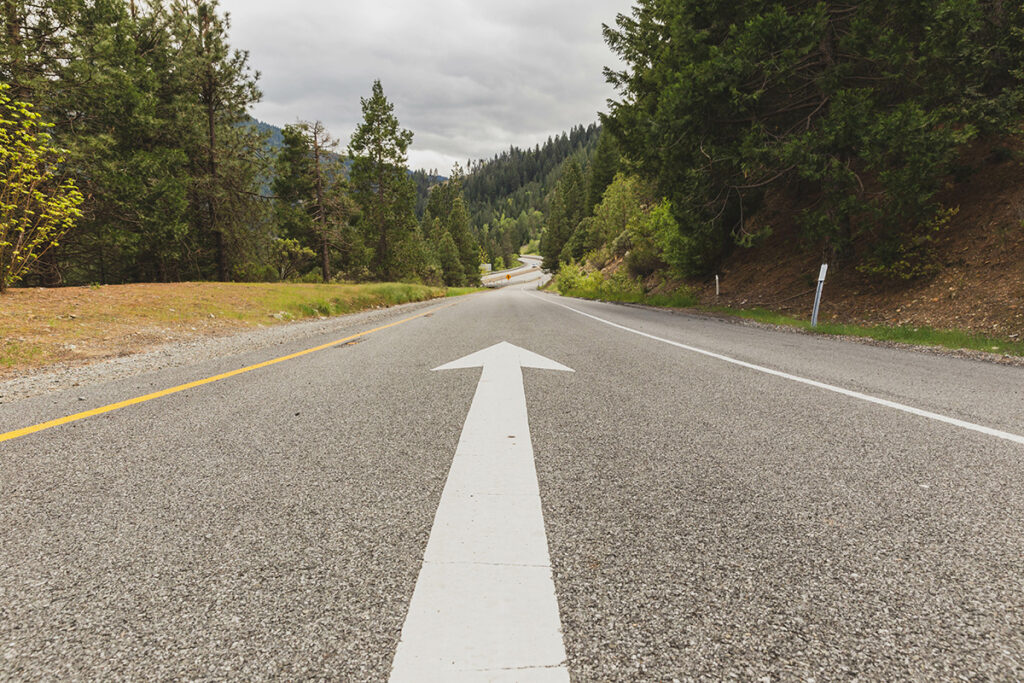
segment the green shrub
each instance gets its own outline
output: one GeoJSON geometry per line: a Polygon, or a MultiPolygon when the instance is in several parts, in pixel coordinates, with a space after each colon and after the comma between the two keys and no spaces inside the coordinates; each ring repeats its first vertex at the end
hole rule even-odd
{"type": "Polygon", "coordinates": [[[941,269],[934,241],[937,235],[948,226],[953,217],[959,212],[959,207],[947,209],[939,209],[932,218],[919,226],[916,230],[900,235],[895,235],[875,245],[870,254],[857,269],[860,273],[889,280],[909,280],[934,275],[941,269]]]}

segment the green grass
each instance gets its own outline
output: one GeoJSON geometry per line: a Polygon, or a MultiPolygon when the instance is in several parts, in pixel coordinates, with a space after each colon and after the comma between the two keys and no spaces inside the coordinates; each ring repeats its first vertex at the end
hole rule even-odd
{"type": "Polygon", "coordinates": [[[599,273],[583,274],[576,269],[566,271],[567,279],[560,274],[551,288],[567,296],[598,300],[633,303],[661,307],[689,308],[748,319],[771,324],[795,327],[816,334],[858,337],[916,345],[944,347],[954,349],[967,349],[1019,356],[1024,356],[1024,341],[1013,341],[960,330],[939,330],[925,326],[893,326],[879,325],[869,326],[824,322],[813,328],[809,321],[795,318],[760,308],[740,309],[718,306],[700,306],[691,292],[684,288],[670,294],[644,295],[637,284],[621,278],[602,279],[599,273]]]}
{"type": "Polygon", "coordinates": [[[818,334],[859,337],[917,345],[938,346],[954,349],[967,349],[1020,356],[1024,356],[1024,342],[1012,341],[960,330],[939,330],[926,326],[888,326],[884,325],[864,326],[849,324],[822,322],[814,329],[809,321],[795,318],[763,309],[735,309],[718,306],[701,306],[700,310],[725,314],[766,323],[796,327],[818,334]]]}
{"type": "Polygon", "coordinates": [[[487,290],[486,288],[480,287],[448,287],[446,291],[446,296],[449,297],[461,296],[487,290]]]}
{"type": "Polygon", "coordinates": [[[689,292],[677,292],[666,294],[660,294],[646,295],[641,292],[619,291],[604,289],[597,291],[581,288],[572,288],[567,291],[562,291],[555,287],[554,288],[564,295],[587,299],[646,305],[659,307],[688,308],[696,306],[696,299],[689,292]]]}
{"type": "Polygon", "coordinates": [[[0,345],[0,366],[8,368],[31,363],[40,359],[43,357],[43,350],[39,345],[26,344],[8,340],[4,340],[0,345]]]}

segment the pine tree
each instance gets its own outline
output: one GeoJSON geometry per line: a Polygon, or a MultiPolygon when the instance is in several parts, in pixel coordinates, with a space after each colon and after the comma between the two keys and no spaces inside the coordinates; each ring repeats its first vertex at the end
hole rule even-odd
{"type": "Polygon", "coordinates": [[[180,84],[172,75],[181,58],[167,28],[168,18],[158,13],[138,13],[133,17],[121,2],[82,4],[77,12],[67,14],[63,33],[69,58],[54,66],[52,91],[48,99],[56,125],[54,136],[69,150],[67,166],[87,198],[79,228],[64,242],[58,253],[61,280],[66,273],[72,280],[108,282],[178,279],[186,275],[202,277],[190,256],[197,252],[188,221],[189,160],[181,145],[191,136],[179,113],[180,84]]]}
{"type": "Polygon", "coordinates": [[[455,197],[452,203],[452,208],[448,222],[448,228],[458,248],[463,269],[466,283],[472,285],[479,283],[480,273],[479,248],[471,232],[468,212],[466,210],[465,203],[461,195],[455,197]]]}
{"type": "Polygon", "coordinates": [[[450,286],[462,286],[465,282],[465,274],[457,245],[449,232],[445,231],[439,242],[438,253],[445,285],[450,286]]]}
{"type": "Polygon", "coordinates": [[[302,244],[314,249],[319,256],[321,275],[324,282],[330,281],[333,261],[339,260],[343,270],[351,270],[362,263],[360,242],[350,229],[349,222],[355,210],[348,196],[341,159],[333,150],[338,145],[320,121],[299,123],[287,126],[282,132],[283,145],[277,157],[274,183],[276,224],[279,234],[300,240],[302,244]],[[340,246],[343,258],[337,260],[334,253],[340,246]]]}
{"type": "Polygon", "coordinates": [[[587,215],[592,215],[595,207],[600,203],[605,190],[611,183],[620,167],[620,157],[617,145],[611,133],[606,130],[602,130],[595,153],[588,170],[587,189],[587,215]]]}
{"type": "Polygon", "coordinates": [[[283,143],[276,158],[273,185],[275,222],[279,237],[298,240],[305,248],[315,244],[312,226],[312,215],[309,208],[314,191],[314,179],[313,160],[307,135],[301,124],[286,125],[282,132],[283,143]]]}
{"type": "Polygon", "coordinates": [[[362,224],[369,243],[374,245],[373,271],[375,275],[386,280],[412,275],[408,257],[400,258],[399,248],[403,241],[410,238],[415,227],[415,188],[406,171],[407,151],[413,136],[411,132],[401,128],[394,114],[394,105],[388,101],[379,80],[374,82],[370,98],[361,98],[363,120],[352,136],[349,146],[349,155],[352,159],[350,178],[353,195],[362,212],[362,224]]]}
{"type": "Polygon", "coordinates": [[[230,236],[244,228],[237,211],[227,210],[229,205],[239,201],[239,194],[252,189],[227,174],[234,168],[227,161],[229,146],[224,139],[237,132],[241,124],[248,121],[247,108],[262,97],[256,83],[260,75],[249,70],[247,52],[231,49],[228,43],[229,18],[218,14],[218,0],[175,0],[171,5],[171,11],[177,20],[174,29],[181,48],[183,63],[182,73],[186,85],[185,110],[202,134],[201,142],[191,150],[192,161],[202,170],[195,179],[193,187],[194,214],[204,236],[213,238],[215,244],[216,272],[218,280],[228,280],[230,273],[228,242],[230,236]]]}

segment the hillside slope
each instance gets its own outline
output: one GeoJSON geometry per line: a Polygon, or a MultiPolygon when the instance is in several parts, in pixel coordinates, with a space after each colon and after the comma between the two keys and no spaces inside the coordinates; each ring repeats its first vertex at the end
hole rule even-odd
{"type": "MultiPolygon", "coordinates": [[[[945,329],[961,329],[1018,340],[1024,337],[1024,166],[1019,143],[1011,159],[991,154],[991,148],[977,147],[963,156],[960,182],[949,185],[939,199],[944,206],[960,208],[948,227],[937,234],[935,246],[941,269],[935,276],[909,281],[883,281],[860,273],[851,264],[831,263],[824,291],[821,319],[852,323],[924,326],[945,329]]],[[[798,240],[792,216],[769,206],[766,220],[775,227],[775,233],[753,249],[738,249],[720,267],[721,294],[716,301],[713,279],[695,283],[701,302],[743,308],[760,307],[808,318],[813,302],[814,283],[823,254],[798,240]]]]}

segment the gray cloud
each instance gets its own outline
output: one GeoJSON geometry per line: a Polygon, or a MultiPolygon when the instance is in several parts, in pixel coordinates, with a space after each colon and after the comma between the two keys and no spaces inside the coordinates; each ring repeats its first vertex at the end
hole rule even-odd
{"type": "Polygon", "coordinates": [[[601,39],[601,23],[613,23],[617,12],[629,13],[631,0],[476,0],[376,0],[298,0],[289,3],[276,0],[221,0],[221,7],[232,15],[231,44],[250,52],[250,64],[260,72],[264,99],[252,111],[259,118],[279,126],[300,119],[323,121],[344,146],[361,117],[359,98],[368,94],[373,80],[379,78],[403,126],[416,134],[410,152],[410,166],[448,170],[452,162],[491,156],[511,145],[530,146],[576,124],[592,122],[614,92],[604,81],[601,67],[618,63],[601,39]]]}

